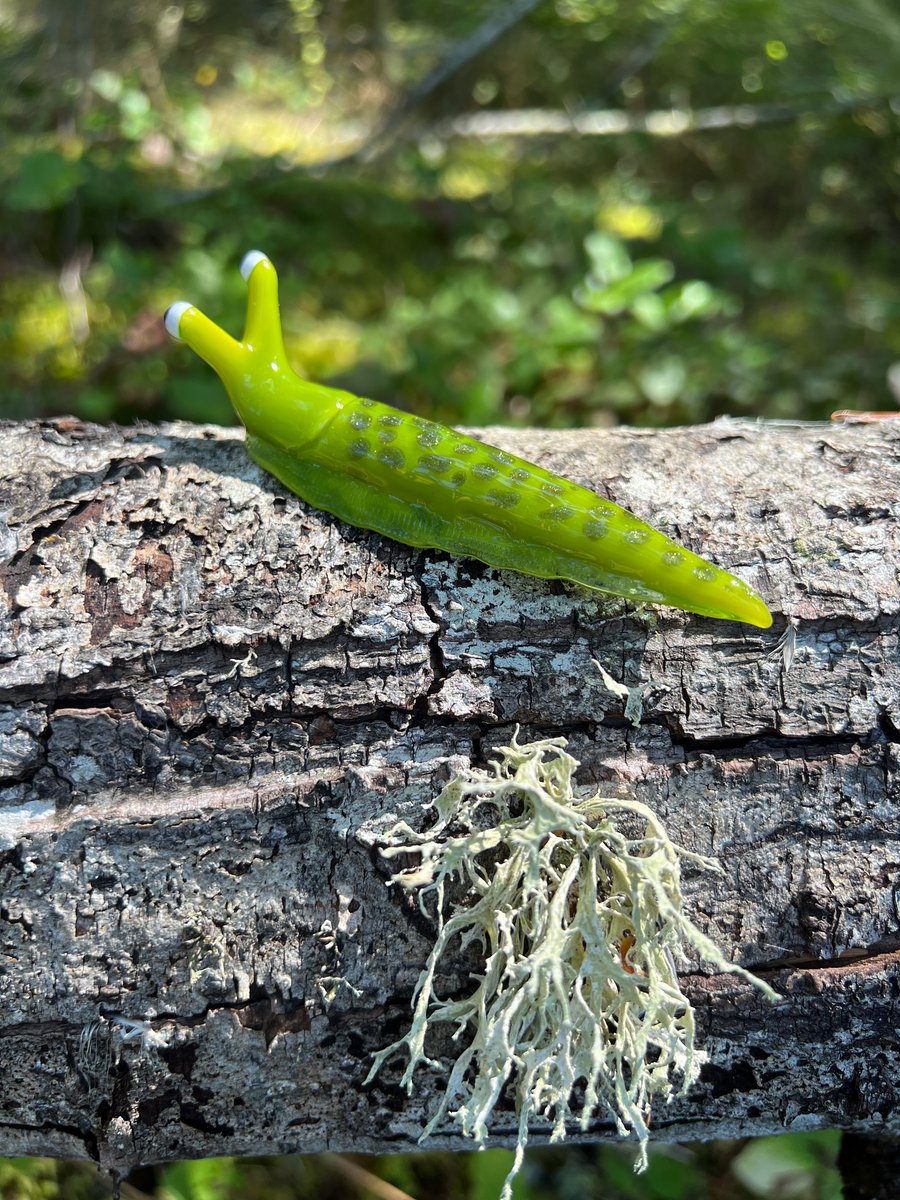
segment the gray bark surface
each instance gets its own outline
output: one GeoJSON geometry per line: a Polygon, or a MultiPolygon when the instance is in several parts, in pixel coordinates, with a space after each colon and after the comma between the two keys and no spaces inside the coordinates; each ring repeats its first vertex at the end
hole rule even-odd
{"type": "MultiPolygon", "coordinates": [[[[651,608],[402,546],[308,508],[249,461],[239,431],[186,425],[107,430],[69,420],[4,426],[0,499],[0,1041],[0,1153],[94,1158],[112,1170],[178,1157],[339,1149],[388,1153],[413,1147],[443,1082],[423,1070],[412,1098],[398,1087],[401,1060],[364,1089],[370,1054],[406,1031],[411,991],[429,950],[429,924],[392,888],[377,846],[388,821],[399,816],[421,827],[427,803],[460,764],[484,764],[520,723],[523,739],[563,734],[582,765],[579,781],[648,802],[683,846],[721,859],[725,876],[692,876],[687,886],[692,918],[785,996],[773,1007],[742,981],[689,963],[685,979],[710,1061],[691,1094],[654,1113],[655,1136],[670,1141],[838,1125],[877,1134],[900,1130],[900,844],[900,524],[900,425],[717,424],[679,431],[483,431],[484,438],[604,493],[756,586],[776,614],[770,631],[651,608]],[[592,660],[620,681],[645,686],[643,723],[634,728],[592,660]],[[778,644],[790,618],[797,645],[789,670],[778,644]]],[[[461,1135],[446,1121],[429,1145],[463,1147],[461,1135]]],[[[508,1104],[494,1122],[497,1144],[515,1132],[508,1104]]],[[[460,962],[445,986],[464,989],[472,963],[460,962]]]]}

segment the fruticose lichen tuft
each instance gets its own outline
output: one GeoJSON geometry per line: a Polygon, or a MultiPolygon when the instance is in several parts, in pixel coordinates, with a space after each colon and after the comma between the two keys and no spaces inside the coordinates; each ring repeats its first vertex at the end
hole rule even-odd
{"type": "Polygon", "coordinates": [[[367,1083],[401,1049],[409,1055],[402,1081],[410,1093],[420,1063],[449,1074],[442,1100],[421,1136],[426,1138],[448,1110],[466,1135],[483,1145],[494,1110],[508,1083],[513,1090],[518,1123],[517,1152],[500,1200],[509,1200],[511,1180],[520,1168],[531,1121],[552,1121],[551,1141],[563,1138],[569,1121],[585,1129],[598,1112],[612,1117],[621,1136],[635,1135],[639,1143],[638,1170],[645,1165],[651,1102],[657,1097],[667,1101],[696,1081],[704,1055],[695,1045],[693,1011],[679,984],[672,952],[687,944],[720,970],[741,974],[774,1000],[778,996],[769,986],[729,961],[683,911],[679,864],[684,860],[718,872],[717,862],[674,845],[653,811],[637,801],[595,795],[579,800],[571,783],[578,765],[561,737],[520,745],[515,736],[488,773],[473,769],[452,781],[436,799],[437,821],[421,834],[402,821],[387,831],[384,855],[418,854],[418,866],[394,875],[392,881],[417,891],[423,913],[433,897],[437,937],[414,993],[412,1026],[403,1038],[377,1053],[367,1083]],[[442,957],[474,943],[482,946],[485,963],[469,996],[444,998],[435,993],[435,978],[442,957]],[[428,1028],[444,1021],[457,1026],[452,1038],[462,1047],[451,1065],[435,1061],[424,1050],[428,1028]]]}

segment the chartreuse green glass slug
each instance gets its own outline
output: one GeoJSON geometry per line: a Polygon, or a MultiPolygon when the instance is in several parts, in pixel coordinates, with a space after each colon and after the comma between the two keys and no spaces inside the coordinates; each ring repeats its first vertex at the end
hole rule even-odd
{"type": "Polygon", "coordinates": [[[768,627],[773,619],[763,601],[746,583],[702,559],[611,502],[536,465],[448,428],[379,403],[300,379],[287,363],[281,334],[275,267],[263,253],[251,250],[242,260],[241,271],[250,288],[243,340],[235,340],[187,302],[172,304],[164,318],[169,333],[185,342],[218,373],[246,430],[248,449],[254,460],[307,502],[346,521],[417,547],[435,548],[543,578],[559,578],[638,601],[669,605],[703,615],[768,627]]]}

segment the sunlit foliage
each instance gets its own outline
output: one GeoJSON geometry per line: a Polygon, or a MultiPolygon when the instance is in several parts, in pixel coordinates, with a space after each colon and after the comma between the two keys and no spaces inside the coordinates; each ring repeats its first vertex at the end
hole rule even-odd
{"type": "Polygon", "coordinates": [[[746,0],[725,6],[710,0],[562,0],[538,5],[482,51],[454,61],[451,54],[492,14],[487,3],[418,0],[392,12],[368,0],[325,7],[316,0],[267,0],[249,12],[236,2],[140,0],[6,1],[0,7],[0,118],[7,134],[2,176],[4,272],[0,276],[0,346],[6,370],[5,416],[69,410],[99,420],[175,416],[228,421],[228,407],[195,362],[163,338],[158,314],[180,294],[223,312],[240,284],[228,267],[250,243],[278,257],[287,286],[284,304],[291,356],[301,371],[451,422],[561,425],[694,422],[724,413],[819,417],[838,407],[889,407],[886,372],[900,354],[900,168],[894,76],[900,21],[883,0],[840,6],[815,0],[746,0]],[[536,110],[563,115],[600,110],[656,130],[601,136],[456,136],[452,121],[462,113],[523,114],[536,110]],[[784,107],[781,119],[752,125],[742,105],[784,107]],[[721,127],[684,132],[686,120],[720,110],[721,127]],[[434,86],[415,88],[449,54],[453,63],[434,86]]]}

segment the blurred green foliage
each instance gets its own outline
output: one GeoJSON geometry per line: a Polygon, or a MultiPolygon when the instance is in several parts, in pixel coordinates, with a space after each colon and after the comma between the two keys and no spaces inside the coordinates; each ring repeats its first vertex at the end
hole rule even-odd
{"type": "Polygon", "coordinates": [[[225,422],[233,420],[220,386],[190,354],[165,339],[158,318],[170,302],[185,295],[234,330],[242,320],[243,286],[236,269],[243,250],[260,245],[280,267],[289,352],[301,372],[450,422],[556,425],[692,422],[723,413],[816,417],[839,407],[890,407],[885,372],[900,355],[900,115],[894,69],[900,44],[900,20],[889,0],[735,0],[547,0],[412,105],[415,85],[493,11],[487,0],[410,0],[402,6],[371,0],[262,0],[251,13],[236,1],[106,0],[0,0],[0,121],[6,145],[0,169],[0,349],[6,369],[3,416],[69,412],[97,420],[175,417],[225,422]],[[453,137],[446,123],[461,113],[499,114],[535,110],[670,114],[669,135],[453,137]],[[376,158],[340,161],[392,110],[401,114],[376,158]],[[687,115],[715,106],[723,110],[722,128],[678,132],[687,115]],[[787,105],[783,121],[748,125],[747,105],[787,105]]]}
{"type": "MultiPolygon", "coordinates": [[[[525,1167],[512,1186],[515,1200],[721,1200],[841,1200],[841,1182],[835,1166],[840,1142],[838,1131],[822,1131],[759,1139],[752,1143],[718,1142],[692,1148],[652,1147],[648,1171],[636,1176],[632,1169],[633,1150],[609,1145],[535,1149],[527,1151],[525,1167]]],[[[122,1200],[331,1200],[365,1200],[380,1193],[366,1182],[382,1180],[415,1200],[495,1200],[512,1161],[512,1151],[494,1150],[463,1154],[425,1153],[368,1158],[354,1156],[348,1161],[332,1155],[250,1159],[218,1158],[143,1169],[123,1185],[122,1200]]],[[[0,1197],[4,1200],[97,1200],[110,1196],[112,1183],[91,1166],[40,1159],[0,1160],[0,1197]]]]}

